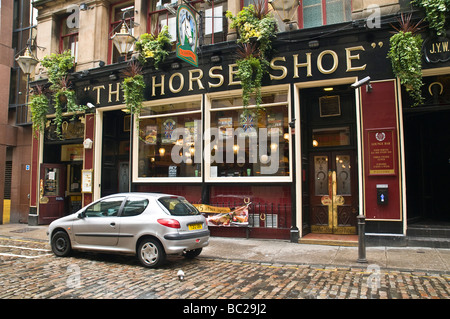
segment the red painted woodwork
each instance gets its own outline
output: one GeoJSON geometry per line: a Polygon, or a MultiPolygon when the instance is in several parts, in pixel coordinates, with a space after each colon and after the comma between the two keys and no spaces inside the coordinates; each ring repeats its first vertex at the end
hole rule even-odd
{"type": "Polygon", "coordinates": [[[387,80],[389,81],[372,82],[372,92],[366,92],[365,86],[361,88],[361,101],[363,140],[364,190],[364,195],[365,213],[367,219],[384,220],[401,220],[402,216],[401,185],[401,172],[399,160],[398,127],[396,84],[396,80],[387,80]],[[395,169],[394,174],[378,175],[374,175],[369,173],[370,148],[368,144],[369,138],[369,132],[378,131],[389,131],[393,130],[392,142],[393,146],[392,148],[393,154],[391,154],[395,169]],[[377,184],[388,184],[388,204],[384,205],[377,204],[377,184]]]}

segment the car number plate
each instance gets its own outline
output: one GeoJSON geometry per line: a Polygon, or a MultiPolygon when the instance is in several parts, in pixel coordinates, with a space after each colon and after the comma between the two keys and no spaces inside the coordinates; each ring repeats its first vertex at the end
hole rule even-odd
{"type": "Polygon", "coordinates": [[[202,224],[200,223],[196,224],[192,224],[188,225],[188,229],[191,230],[195,230],[202,229],[202,224]]]}

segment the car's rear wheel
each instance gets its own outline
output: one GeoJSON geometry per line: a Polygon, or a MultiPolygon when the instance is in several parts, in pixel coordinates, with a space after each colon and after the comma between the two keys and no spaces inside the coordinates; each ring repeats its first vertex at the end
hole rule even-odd
{"type": "Polygon", "coordinates": [[[65,257],[69,255],[71,251],[71,246],[70,239],[67,233],[63,231],[58,231],[52,236],[51,243],[51,248],[54,254],[59,257],[65,257]]]}
{"type": "Polygon", "coordinates": [[[166,256],[164,249],[158,241],[152,238],[144,238],[140,243],[137,251],[137,255],[139,260],[143,266],[150,268],[154,268],[161,265],[165,262],[166,256]]]}

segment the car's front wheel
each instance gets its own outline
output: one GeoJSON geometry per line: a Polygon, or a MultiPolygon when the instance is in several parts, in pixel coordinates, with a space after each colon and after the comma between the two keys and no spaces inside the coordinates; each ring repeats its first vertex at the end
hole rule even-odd
{"type": "Polygon", "coordinates": [[[58,231],[52,236],[51,243],[51,248],[54,254],[59,257],[65,257],[69,255],[71,251],[71,246],[70,239],[67,233],[63,231],[58,231]]]}
{"type": "Polygon", "coordinates": [[[137,255],[139,260],[143,266],[150,268],[154,268],[164,263],[166,256],[164,249],[158,241],[152,238],[144,238],[140,243],[137,251],[137,255]]]}

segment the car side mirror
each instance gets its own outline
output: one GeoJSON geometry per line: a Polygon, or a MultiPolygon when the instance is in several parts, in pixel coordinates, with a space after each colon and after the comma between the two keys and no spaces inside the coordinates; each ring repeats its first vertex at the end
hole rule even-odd
{"type": "Polygon", "coordinates": [[[83,219],[85,216],[84,210],[83,212],[80,213],[76,216],[80,219],[83,219]]]}

